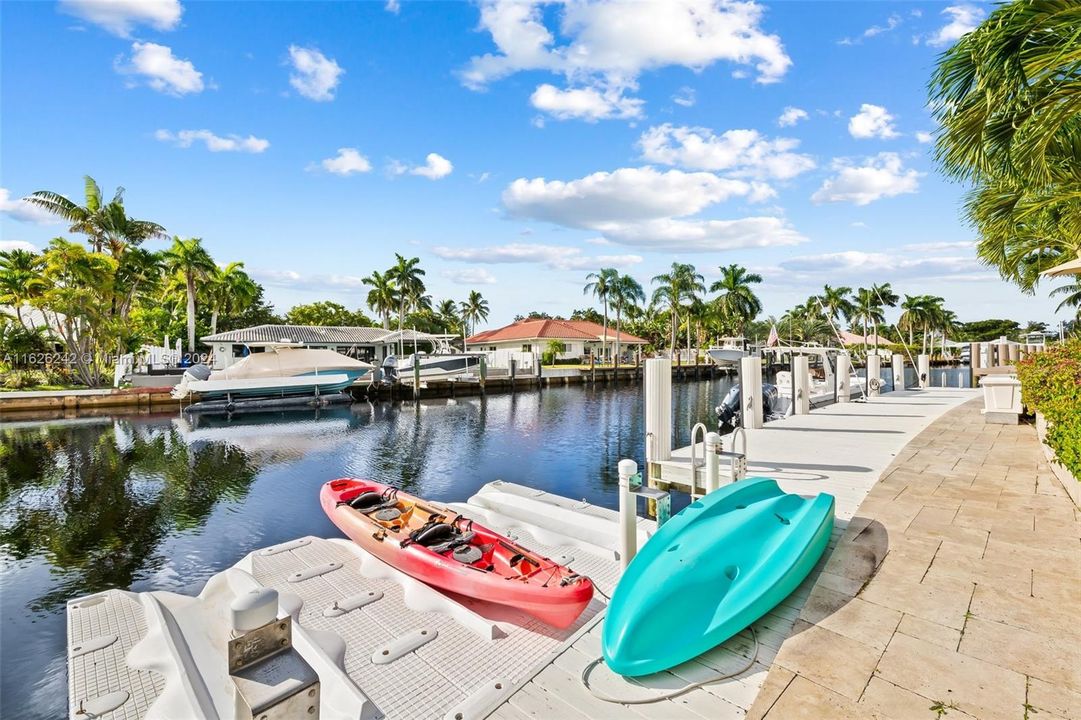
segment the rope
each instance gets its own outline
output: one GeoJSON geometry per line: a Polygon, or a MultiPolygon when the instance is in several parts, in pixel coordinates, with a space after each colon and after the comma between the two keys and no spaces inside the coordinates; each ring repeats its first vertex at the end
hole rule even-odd
{"type": "Polygon", "coordinates": [[[754,643],[754,651],[748,662],[737,671],[718,675],[709,679],[689,684],[677,690],[647,698],[635,699],[622,699],[609,696],[598,691],[589,684],[589,677],[593,669],[603,662],[603,657],[598,657],[585,666],[581,674],[581,681],[585,688],[597,699],[605,702],[629,705],[643,705],[671,699],[703,686],[741,675],[752,667],[758,656],[760,646],[754,627],[749,627],[754,643]]]}

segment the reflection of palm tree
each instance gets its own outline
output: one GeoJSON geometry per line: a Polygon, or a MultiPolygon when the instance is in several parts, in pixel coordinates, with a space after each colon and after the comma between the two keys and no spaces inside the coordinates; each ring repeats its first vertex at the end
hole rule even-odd
{"type": "Polygon", "coordinates": [[[232,446],[213,443],[190,449],[174,430],[156,428],[147,436],[133,433],[130,442],[120,442],[116,432],[130,429],[122,420],[110,426],[51,426],[32,431],[6,431],[0,438],[4,461],[0,465],[0,515],[16,518],[11,524],[0,524],[0,544],[17,559],[45,555],[50,565],[60,571],[60,581],[47,593],[33,601],[32,609],[51,609],[75,595],[99,591],[109,587],[130,587],[137,577],[162,561],[154,556],[159,544],[176,529],[192,529],[202,525],[220,499],[240,499],[247,493],[257,470],[243,452],[232,446]],[[147,490],[157,481],[161,486],[157,492],[147,490]]]}

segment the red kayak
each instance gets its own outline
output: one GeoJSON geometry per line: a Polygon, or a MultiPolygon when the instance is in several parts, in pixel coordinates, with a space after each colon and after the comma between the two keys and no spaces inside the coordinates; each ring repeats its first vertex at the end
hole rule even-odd
{"type": "Polygon", "coordinates": [[[593,595],[593,584],[589,579],[532,552],[509,539],[446,508],[442,508],[390,486],[368,480],[338,479],[327,483],[321,488],[320,499],[325,513],[338,528],[365,550],[400,570],[426,583],[454,593],[520,609],[557,628],[569,627],[588,605],[593,595]]]}

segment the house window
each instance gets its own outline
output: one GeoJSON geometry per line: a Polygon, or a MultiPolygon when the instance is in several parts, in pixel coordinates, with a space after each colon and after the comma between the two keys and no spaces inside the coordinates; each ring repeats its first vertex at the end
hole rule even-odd
{"type": "Polygon", "coordinates": [[[558,343],[553,345],[553,347],[557,353],[564,353],[568,352],[568,345],[565,343],[558,343]]]}
{"type": "Polygon", "coordinates": [[[532,344],[523,344],[522,347],[521,352],[532,352],[532,344]]]}
{"type": "Polygon", "coordinates": [[[488,351],[496,351],[498,348],[495,346],[488,346],[488,351]]]}

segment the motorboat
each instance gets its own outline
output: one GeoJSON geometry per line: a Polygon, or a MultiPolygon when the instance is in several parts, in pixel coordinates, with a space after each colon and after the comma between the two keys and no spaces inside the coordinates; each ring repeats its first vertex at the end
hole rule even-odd
{"type": "Polygon", "coordinates": [[[187,369],[180,382],[172,391],[172,396],[177,399],[197,398],[201,400],[244,398],[273,398],[340,393],[373,370],[371,364],[328,349],[312,349],[282,344],[267,346],[264,352],[255,352],[224,369],[212,370],[205,365],[199,364],[187,369]]]}
{"type": "MultiPolygon", "coordinates": [[[[797,346],[776,346],[762,349],[763,354],[780,359],[787,355],[789,359],[797,354],[809,357],[808,381],[809,401],[811,408],[833,402],[836,398],[836,369],[839,358],[844,357],[847,361],[850,397],[866,397],[866,381],[856,373],[851,363],[849,354],[846,350],[818,345],[801,345],[797,346]]],[[[791,370],[780,370],[776,373],[775,382],[778,394],[774,409],[777,414],[788,415],[792,413],[793,381],[791,370]]]]}
{"type": "Polygon", "coordinates": [[[415,353],[401,357],[389,354],[381,365],[387,381],[413,382],[418,368],[421,381],[449,378],[477,374],[484,353],[415,353]]]}
{"type": "Polygon", "coordinates": [[[748,354],[746,347],[746,339],[742,337],[722,337],[719,345],[713,346],[707,349],[706,353],[718,366],[728,366],[738,364],[742,358],[748,354]]]}

